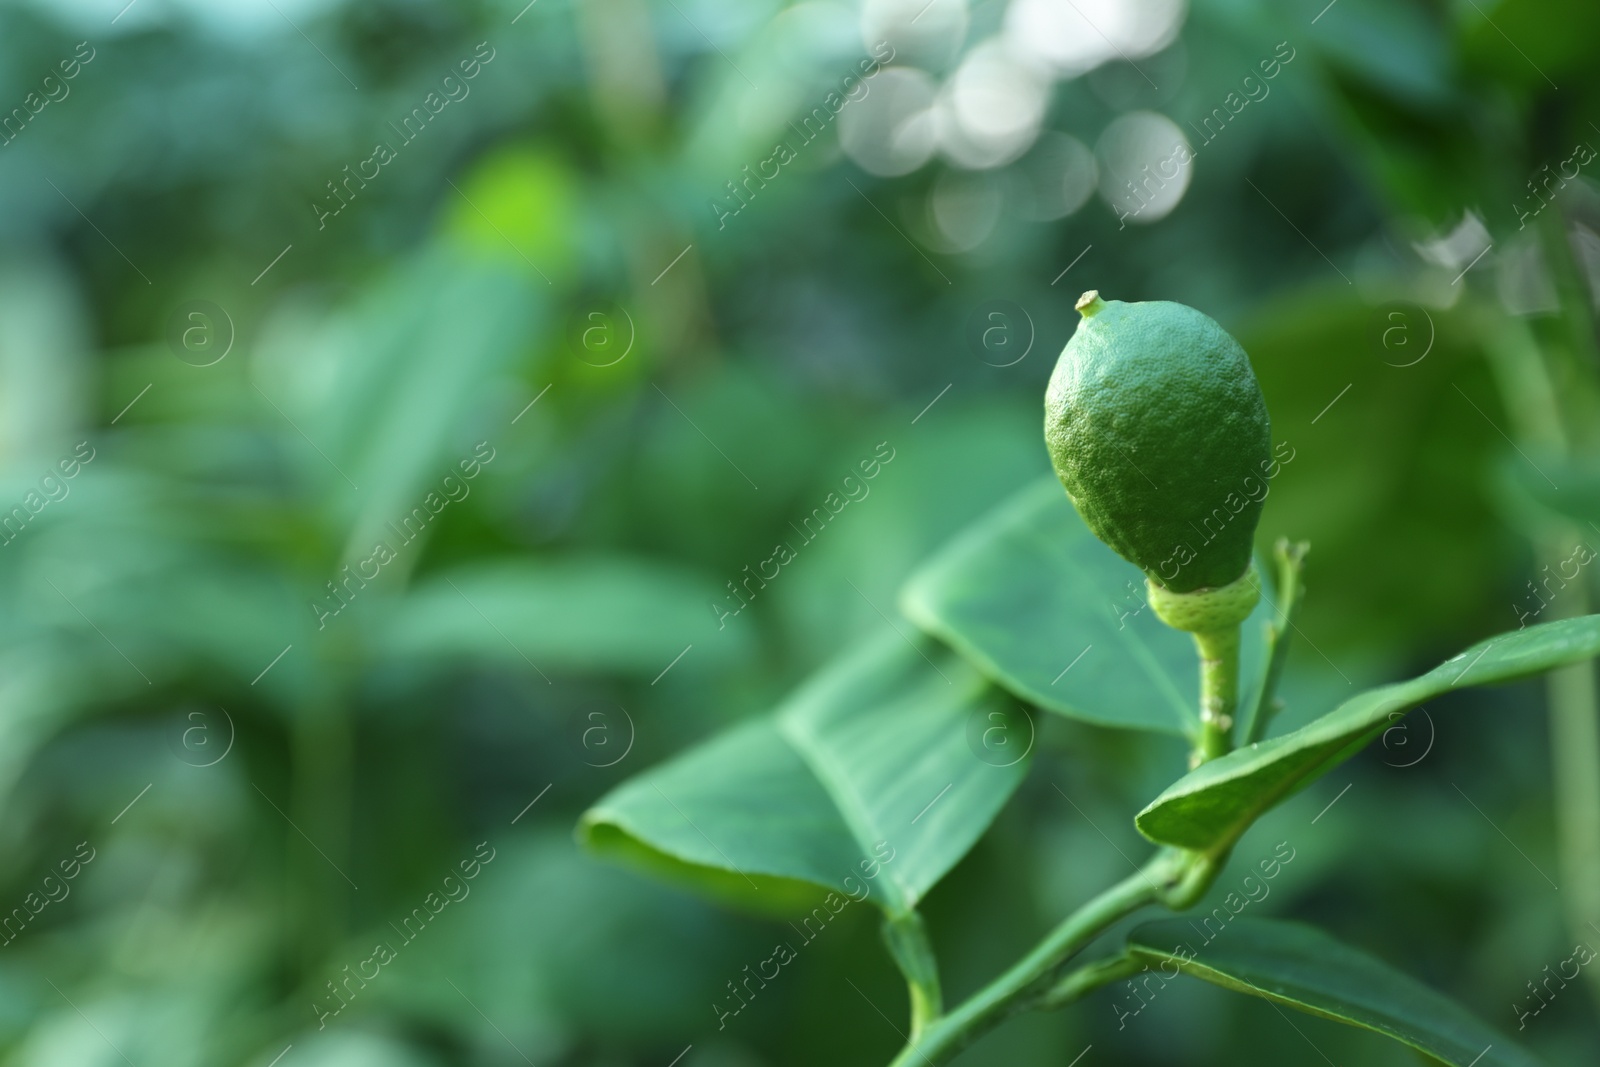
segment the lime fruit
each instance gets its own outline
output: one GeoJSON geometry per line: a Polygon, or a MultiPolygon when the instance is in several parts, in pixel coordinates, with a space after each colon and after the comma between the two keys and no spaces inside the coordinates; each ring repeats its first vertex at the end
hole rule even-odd
{"type": "Polygon", "coordinates": [[[1059,358],[1045,396],[1045,438],[1055,471],[1085,523],[1103,541],[1142,570],[1154,585],[1179,593],[1222,587],[1243,579],[1251,560],[1253,538],[1274,465],[1267,408],[1246,353],[1234,338],[1207,315],[1179,303],[1104,301],[1092,290],[1077,301],[1083,319],[1059,358]]]}

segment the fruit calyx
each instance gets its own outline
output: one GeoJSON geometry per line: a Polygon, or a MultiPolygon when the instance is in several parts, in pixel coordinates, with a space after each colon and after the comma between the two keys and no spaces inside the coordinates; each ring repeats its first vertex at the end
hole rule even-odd
{"type": "Polygon", "coordinates": [[[1188,592],[1174,592],[1147,578],[1148,602],[1160,620],[1173,629],[1198,634],[1218,631],[1238,626],[1248,618],[1260,599],[1260,586],[1253,561],[1243,575],[1233,582],[1220,587],[1199,589],[1188,592]]]}

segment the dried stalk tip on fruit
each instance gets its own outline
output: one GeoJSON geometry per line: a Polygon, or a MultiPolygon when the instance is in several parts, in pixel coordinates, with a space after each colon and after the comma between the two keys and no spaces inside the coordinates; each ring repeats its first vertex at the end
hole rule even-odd
{"type": "Polygon", "coordinates": [[[1083,319],[1060,356],[1046,392],[1045,437],[1055,471],[1086,524],[1104,542],[1143,570],[1153,586],[1177,593],[1221,589],[1245,577],[1272,463],[1270,424],[1265,403],[1245,351],[1220,325],[1199,311],[1178,303],[1105,301],[1092,289],[1076,302],[1083,319]]]}

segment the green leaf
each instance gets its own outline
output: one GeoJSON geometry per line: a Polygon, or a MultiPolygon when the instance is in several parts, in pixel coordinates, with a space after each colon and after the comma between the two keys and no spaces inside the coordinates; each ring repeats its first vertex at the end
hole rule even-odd
{"type": "Polygon", "coordinates": [[[1564,522],[1573,524],[1579,537],[1586,538],[1600,531],[1600,471],[1592,460],[1536,452],[1537,465],[1520,455],[1505,456],[1497,466],[1492,483],[1508,517],[1536,536],[1547,536],[1552,525],[1564,522]]]}
{"type": "Polygon", "coordinates": [[[517,669],[655,675],[693,643],[697,663],[708,657],[723,659],[748,651],[748,632],[742,627],[727,627],[719,633],[707,604],[717,593],[713,584],[689,572],[625,556],[587,555],[536,562],[521,561],[474,564],[430,574],[394,606],[384,605],[381,632],[384,651],[401,660],[416,658],[454,663],[467,656],[517,669]]]}
{"type": "Polygon", "coordinates": [[[1355,0],[1336,22],[1319,23],[1315,46],[1316,56],[1339,76],[1332,84],[1348,96],[1379,95],[1394,102],[1396,110],[1404,108],[1415,129],[1416,121],[1410,113],[1436,114],[1454,104],[1449,48],[1425,10],[1404,5],[1387,4],[1380,0],[1355,0]]]}
{"type": "Polygon", "coordinates": [[[814,677],[769,717],[745,723],[617,787],[582,817],[578,834],[593,848],[645,866],[664,876],[762,910],[784,911],[817,897],[814,886],[859,899],[865,891],[888,915],[905,915],[979,838],[1023,778],[1032,741],[1017,755],[999,759],[974,740],[997,725],[1032,729],[977,672],[929,640],[913,646],[898,635],[890,635],[814,677]]]}
{"type": "Polygon", "coordinates": [[[281,316],[265,337],[256,365],[261,382],[250,389],[258,420],[278,433],[312,484],[333,488],[318,498],[333,510],[340,526],[348,522],[347,554],[369,554],[376,539],[389,540],[388,524],[399,525],[418,508],[428,517],[427,497],[465,499],[472,489],[459,464],[472,458],[475,441],[505,442],[510,424],[486,418],[485,407],[498,392],[514,361],[528,351],[549,310],[546,296],[512,271],[436,248],[406,260],[361,292],[360,299],[321,319],[298,313],[281,316]]]}
{"type": "Polygon", "coordinates": [[[1211,983],[1338,1022],[1380,1033],[1424,1052],[1451,1067],[1538,1067],[1541,1063],[1453,1001],[1368,954],[1341,943],[1314,927],[1292,922],[1237,919],[1196,950],[1196,928],[1187,920],[1167,920],[1139,926],[1129,934],[1130,951],[1164,972],[1170,966],[1211,983]]]}
{"type": "MultiPolygon", "coordinates": [[[[1021,491],[993,515],[966,532],[912,577],[902,595],[902,609],[920,626],[953,646],[985,673],[1019,697],[1061,714],[1103,725],[1192,735],[1198,726],[1196,655],[1191,637],[1164,626],[1146,606],[1144,575],[1097,539],[1082,522],[1053,475],[1021,491]]],[[[1271,609],[1265,600],[1243,627],[1242,678],[1255,679],[1261,670],[1263,623],[1271,609]]]]}
{"type": "MultiPolygon", "coordinates": [[[[1504,623],[1488,622],[1479,585],[1459,580],[1462,574],[1501,573],[1505,565],[1506,539],[1483,492],[1482,471],[1506,446],[1495,425],[1508,426],[1483,357],[1484,327],[1464,301],[1450,312],[1403,303],[1374,307],[1335,277],[1332,282],[1288,290],[1258,308],[1235,334],[1247,350],[1269,404],[1275,437],[1286,445],[1262,515],[1262,540],[1283,536],[1312,543],[1307,580],[1312,588],[1299,623],[1317,647],[1294,635],[1294,659],[1331,669],[1318,647],[1330,654],[1363,687],[1443,648],[1463,646],[1504,623]],[[1326,432],[1336,423],[1362,432],[1326,432]],[[1381,673],[1359,678],[1369,665],[1381,673]]],[[[1402,180],[1416,195],[1396,195],[1391,208],[1397,215],[1427,215],[1424,202],[1449,201],[1450,225],[1460,218],[1460,204],[1485,199],[1447,188],[1439,173],[1468,170],[1446,159],[1402,180]]],[[[1405,167],[1386,142],[1373,150],[1395,166],[1405,167]]],[[[1417,140],[1409,126],[1394,138],[1417,140]]],[[[1343,0],[1316,27],[1322,28],[1343,5],[1343,0]]],[[[1390,120],[1404,125],[1392,107],[1390,120]]]]}
{"type": "Polygon", "coordinates": [[[1455,10],[1460,55],[1464,77],[1553,96],[1562,77],[1585,77],[1592,72],[1592,51],[1583,45],[1600,33],[1600,8],[1583,0],[1503,0],[1489,9],[1475,4],[1455,10]],[[1527,28],[1517,36],[1517,48],[1508,50],[1502,27],[1510,25],[1527,28]]]}
{"type": "Polygon", "coordinates": [[[1321,718],[1294,732],[1249,746],[1202,765],[1172,785],[1135,818],[1139,829],[1153,841],[1197,850],[1216,851],[1231,846],[1262,813],[1347,758],[1395,723],[1397,715],[1439,695],[1464,687],[1515,680],[1600,654],[1600,616],[1590,615],[1509,632],[1479,643],[1420,677],[1362,692],[1321,718]]]}

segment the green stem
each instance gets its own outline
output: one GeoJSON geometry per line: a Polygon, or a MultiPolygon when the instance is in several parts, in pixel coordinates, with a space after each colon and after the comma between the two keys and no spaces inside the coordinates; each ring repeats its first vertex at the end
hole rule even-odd
{"type": "Polygon", "coordinates": [[[348,913],[348,888],[342,872],[349,867],[349,850],[351,729],[341,691],[328,682],[294,710],[291,726],[292,759],[289,796],[285,806],[293,816],[292,825],[319,843],[315,851],[291,834],[286,837],[285,852],[295,919],[299,925],[301,961],[306,974],[316,974],[325,964],[329,948],[345,936],[348,913]]]}
{"type": "Polygon", "coordinates": [[[1066,975],[1041,998],[1036,1006],[1042,1010],[1055,1009],[1074,1002],[1099,988],[1125,978],[1129,978],[1143,970],[1147,965],[1128,953],[1124,953],[1088,963],[1066,975]]]}
{"type": "Polygon", "coordinates": [[[892,1062],[891,1067],[935,1067],[948,1061],[978,1037],[1017,1012],[1041,1005],[1066,962],[1114,923],[1149,903],[1164,902],[1174,907],[1186,907],[1203,891],[1220,867],[1220,859],[1163,849],[1135,874],[1101,893],[1062,922],[1022,959],[945,1016],[931,1021],[892,1062]]]}
{"type": "Polygon", "coordinates": [[[1175,592],[1146,577],[1148,601],[1158,619],[1168,626],[1193,635],[1200,662],[1200,721],[1191,758],[1191,768],[1230,751],[1239,690],[1239,656],[1241,627],[1261,599],[1261,588],[1253,560],[1238,579],[1219,587],[1175,592]]]}
{"type": "MultiPolygon", "coordinates": [[[[1071,959],[1115,923],[1147,905],[1158,902],[1176,911],[1191,907],[1209,887],[1227,860],[1227,849],[1215,854],[1163,848],[1128,878],[1102,892],[1060,923],[1024,957],[945,1016],[939,1014],[937,976],[921,921],[915,912],[884,927],[889,946],[911,987],[914,1027],[906,1045],[889,1067],[939,1067],[987,1031],[1021,1010],[1059,1006],[1125,974],[1120,958],[1090,965],[1063,979],[1061,973],[1071,959]]],[[[1150,582],[1156,613],[1167,625],[1193,632],[1200,658],[1201,732],[1196,760],[1213,758],[1229,751],[1239,686],[1240,625],[1260,594],[1251,572],[1228,586],[1195,594],[1173,594],[1150,582]],[[1225,625],[1206,627],[1205,621],[1235,620],[1225,625]]]]}
{"type": "Polygon", "coordinates": [[[1292,543],[1281,537],[1275,545],[1274,556],[1277,567],[1275,621],[1267,626],[1267,663],[1248,715],[1243,719],[1242,744],[1249,745],[1262,739],[1278,706],[1274,699],[1287,656],[1289,631],[1303,590],[1301,581],[1304,559],[1309,549],[1309,542],[1292,543]]]}
{"type": "MultiPolygon", "coordinates": [[[[1502,318],[1486,334],[1485,350],[1518,439],[1568,458],[1581,454],[1594,463],[1596,412],[1600,412],[1600,382],[1594,370],[1600,354],[1595,338],[1595,313],[1568,240],[1566,219],[1560,211],[1545,212],[1538,229],[1541,250],[1556,286],[1565,342],[1541,345],[1522,321],[1502,318]]],[[[1567,887],[1564,911],[1570,931],[1581,940],[1600,928],[1600,699],[1592,664],[1584,663],[1550,673],[1545,680],[1551,732],[1552,774],[1561,880],[1567,887]]],[[[1559,569],[1562,548],[1583,534],[1559,522],[1549,522],[1536,536],[1537,558],[1559,569]]],[[[1581,580],[1560,600],[1558,615],[1582,614],[1591,609],[1588,584],[1581,580]]],[[[1589,975],[1591,991],[1600,1002],[1600,971],[1589,975]]]]}
{"type": "Polygon", "coordinates": [[[1570,243],[1566,216],[1560,209],[1544,213],[1537,225],[1541,251],[1556,290],[1565,342],[1547,346],[1551,359],[1550,370],[1556,385],[1557,416],[1573,447],[1593,449],[1600,441],[1595,425],[1600,422],[1600,385],[1594,369],[1600,361],[1600,348],[1596,342],[1594,313],[1589,300],[1589,287],[1570,243]]]}
{"type": "Polygon", "coordinates": [[[1232,747],[1232,731],[1238,700],[1239,678],[1240,624],[1235,624],[1220,629],[1197,631],[1193,634],[1200,661],[1200,736],[1191,762],[1196,765],[1229,753],[1232,747]]]}
{"type": "Polygon", "coordinates": [[[905,915],[885,919],[883,934],[891,955],[907,982],[911,1008],[911,1040],[915,1041],[930,1022],[938,1018],[942,1011],[942,990],[936,960],[920,913],[913,911],[905,915]]]}
{"type": "MultiPolygon", "coordinates": [[[[1600,932],[1600,701],[1593,664],[1587,661],[1551,672],[1545,677],[1551,734],[1552,779],[1561,881],[1566,890],[1563,896],[1566,921],[1573,936],[1583,941],[1600,932]]],[[[1582,578],[1560,591],[1555,618],[1581,616],[1590,610],[1589,592],[1582,578]]],[[[1551,568],[1558,568],[1565,557],[1557,551],[1541,552],[1551,568]]],[[[1600,998],[1600,975],[1591,975],[1591,992],[1600,998]]]]}
{"type": "MultiPolygon", "coordinates": [[[[1562,882],[1569,888],[1565,896],[1567,921],[1573,936],[1585,940],[1600,928],[1600,700],[1592,664],[1585,662],[1551,673],[1546,680],[1550,716],[1553,780],[1562,882]]],[[[1567,438],[1567,453],[1583,453],[1592,465],[1597,441],[1596,416],[1600,409],[1600,384],[1595,369],[1600,353],[1596,340],[1596,315],[1581,269],[1573,253],[1563,212],[1551,211],[1540,229],[1541,244],[1556,287],[1568,344],[1549,346],[1559,363],[1553,370],[1562,407],[1555,412],[1567,438]]],[[[1586,580],[1579,579],[1563,599],[1559,614],[1583,614],[1591,609],[1586,580]]],[[[1553,529],[1542,552],[1559,569],[1559,550],[1587,532],[1553,529]]],[[[1589,974],[1591,991],[1600,1000],[1600,974],[1589,974]]]]}

